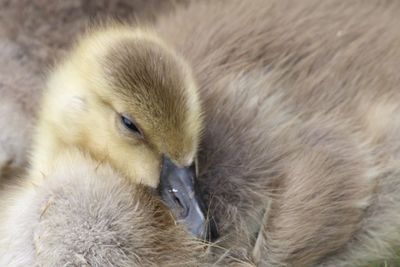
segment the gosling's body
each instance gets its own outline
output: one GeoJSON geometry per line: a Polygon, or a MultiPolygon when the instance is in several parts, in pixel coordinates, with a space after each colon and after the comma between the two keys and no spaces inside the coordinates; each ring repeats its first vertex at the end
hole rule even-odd
{"type": "Polygon", "coordinates": [[[192,237],[181,225],[177,224],[163,204],[143,186],[135,185],[119,174],[107,163],[100,164],[88,155],[77,149],[71,149],[66,152],[57,154],[52,161],[52,165],[47,167],[46,182],[35,185],[30,181],[24,180],[21,184],[8,187],[1,191],[0,212],[2,219],[0,223],[0,266],[16,267],[27,266],[148,266],[158,266],[161,262],[163,266],[191,266],[206,260],[204,256],[204,245],[192,237]]]}
{"type": "Polygon", "coordinates": [[[399,166],[400,144],[400,96],[398,67],[400,59],[399,4],[394,1],[348,1],[312,1],[222,1],[218,3],[197,3],[166,18],[160,19],[156,27],[160,35],[187,59],[197,80],[205,112],[205,130],[199,161],[200,183],[210,196],[211,213],[216,217],[224,241],[231,250],[246,248],[245,258],[262,266],[357,266],[382,258],[390,258],[394,249],[400,245],[400,170],[399,166]]]}

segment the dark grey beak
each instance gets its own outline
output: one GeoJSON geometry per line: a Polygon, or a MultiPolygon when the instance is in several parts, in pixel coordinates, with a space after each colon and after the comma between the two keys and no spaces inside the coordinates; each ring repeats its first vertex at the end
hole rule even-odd
{"type": "Polygon", "coordinates": [[[196,190],[195,179],[195,166],[185,167],[178,167],[168,158],[164,156],[161,173],[160,182],[160,193],[166,205],[171,209],[177,220],[182,222],[186,226],[189,231],[197,237],[202,239],[206,238],[207,231],[205,213],[205,207],[203,202],[196,190]]]}

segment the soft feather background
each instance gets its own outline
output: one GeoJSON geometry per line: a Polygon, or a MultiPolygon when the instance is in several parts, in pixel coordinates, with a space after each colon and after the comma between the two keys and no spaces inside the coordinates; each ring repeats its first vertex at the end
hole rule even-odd
{"type": "MultiPolygon", "coordinates": [[[[158,12],[166,12],[174,7],[174,5],[185,4],[185,0],[77,0],[59,1],[39,0],[0,0],[0,178],[5,179],[21,174],[26,162],[32,128],[35,122],[35,112],[38,107],[38,100],[46,73],[56,59],[61,57],[68,48],[76,35],[83,31],[86,25],[101,18],[108,17],[119,20],[134,20],[138,18],[155,19],[158,12]]],[[[400,262],[391,262],[377,263],[372,266],[400,266],[400,262]]]]}

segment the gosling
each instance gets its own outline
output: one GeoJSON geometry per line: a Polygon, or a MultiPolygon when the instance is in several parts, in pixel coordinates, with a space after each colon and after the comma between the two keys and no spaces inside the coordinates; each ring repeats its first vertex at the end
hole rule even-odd
{"type": "Polygon", "coordinates": [[[202,125],[201,107],[195,83],[189,68],[183,59],[151,31],[121,26],[111,26],[88,33],[78,44],[71,53],[51,74],[47,84],[39,114],[39,121],[34,135],[30,169],[28,176],[37,184],[41,183],[48,172],[54,158],[71,149],[78,149],[88,154],[100,164],[107,163],[135,184],[141,184],[155,188],[161,183],[161,192],[166,204],[170,207],[178,219],[182,219],[191,232],[199,236],[204,232],[204,207],[200,198],[195,192],[195,162],[202,125]]]}

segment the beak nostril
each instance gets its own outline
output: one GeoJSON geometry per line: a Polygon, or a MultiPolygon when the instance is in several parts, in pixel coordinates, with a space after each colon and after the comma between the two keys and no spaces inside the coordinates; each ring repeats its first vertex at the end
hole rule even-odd
{"type": "Polygon", "coordinates": [[[183,202],[179,196],[178,191],[179,190],[173,189],[169,190],[169,191],[171,194],[177,210],[177,213],[180,214],[180,218],[186,218],[188,215],[189,211],[189,207],[186,205],[185,204],[184,199],[183,202]]]}
{"type": "Polygon", "coordinates": [[[174,196],[174,201],[179,210],[179,215],[180,213],[182,218],[186,217],[188,212],[185,208],[180,199],[176,196],[174,196]]]}
{"type": "Polygon", "coordinates": [[[175,196],[174,199],[175,203],[177,203],[183,210],[183,207],[181,201],[179,200],[180,199],[175,196]]]}

